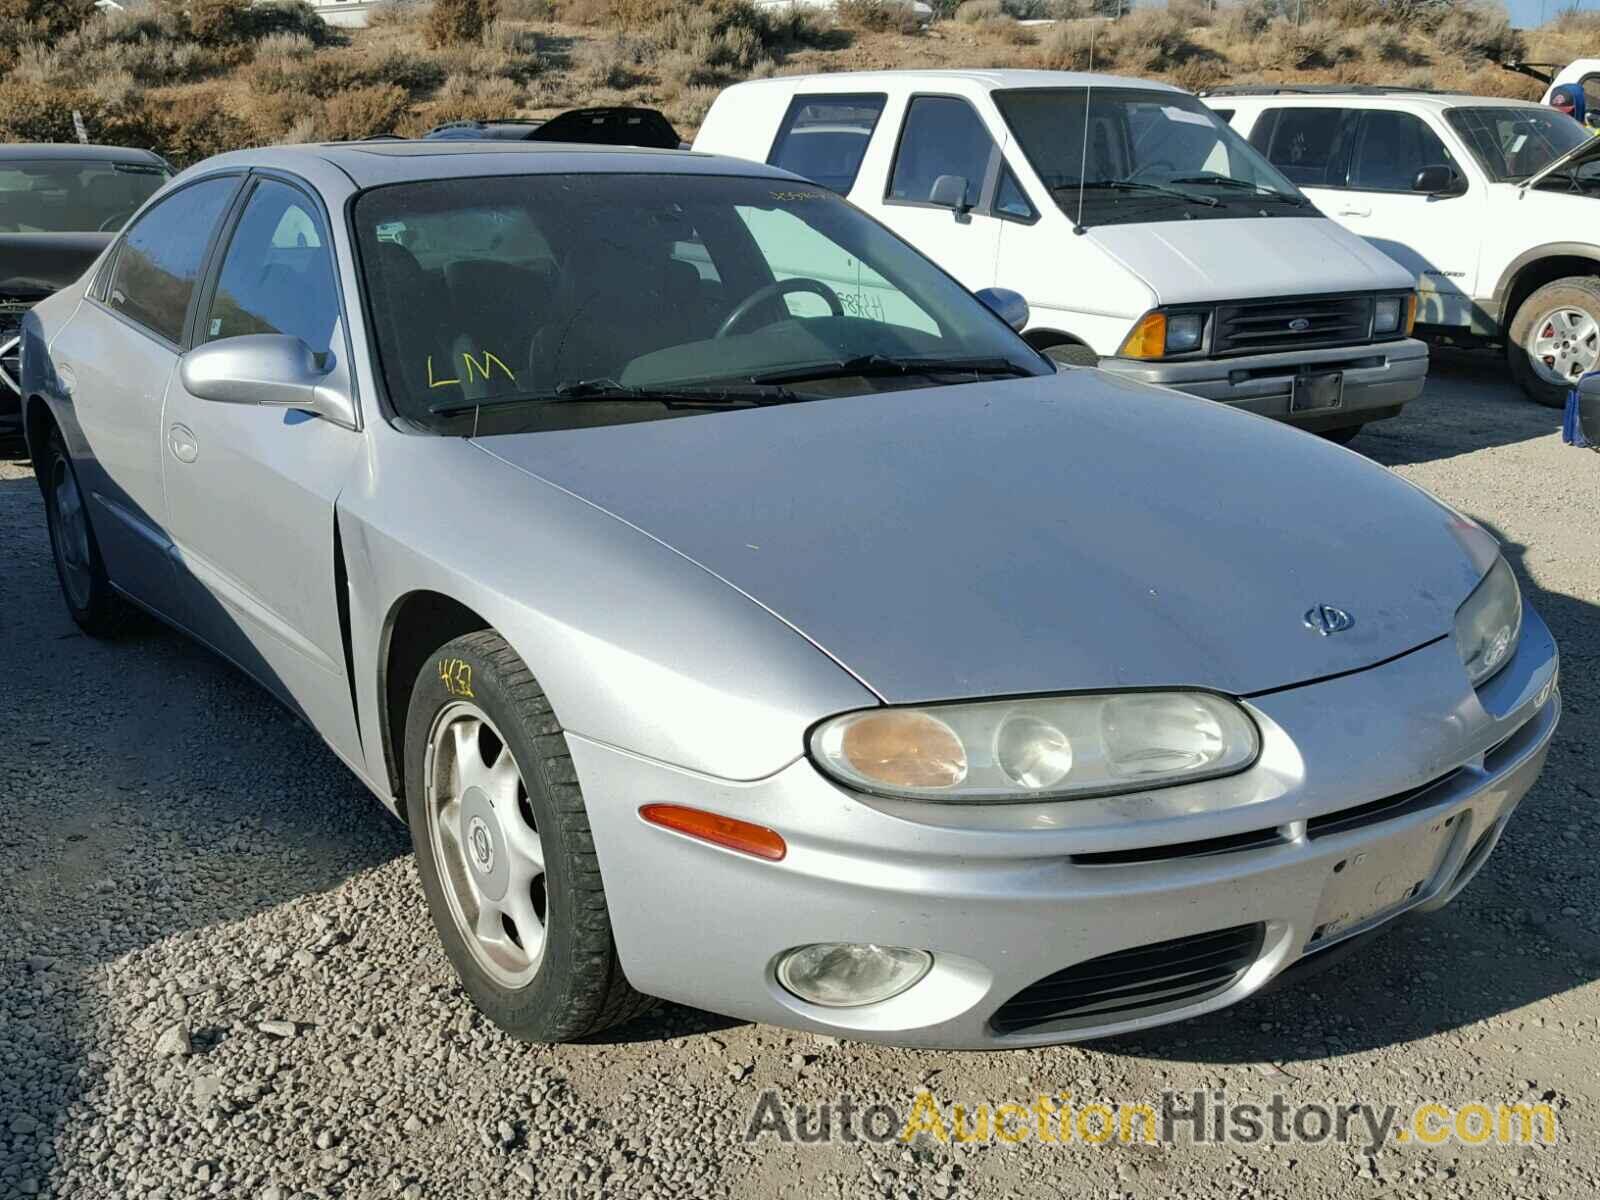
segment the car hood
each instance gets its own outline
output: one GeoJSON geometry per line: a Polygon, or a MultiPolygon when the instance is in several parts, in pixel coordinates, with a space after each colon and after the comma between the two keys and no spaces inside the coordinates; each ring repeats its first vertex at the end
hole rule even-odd
{"type": "Polygon", "coordinates": [[[1384,468],[1305,433],[1205,401],[1085,369],[1057,376],[911,391],[590,429],[482,438],[480,448],[609,512],[713,573],[787,622],[890,703],[1104,688],[1190,685],[1243,695],[1367,667],[1451,632],[1454,612],[1491,561],[1467,546],[1489,536],[1384,468]],[[1353,615],[1353,628],[1325,637],[1306,625],[1306,613],[1323,604],[1353,615]]]}
{"type": "Polygon", "coordinates": [[[116,235],[111,233],[0,233],[0,298],[36,299],[60,289],[80,277],[116,235]]]}
{"type": "Polygon", "coordinates": [[[1323,217],[1272,217],[1099,226],[1089,228],[1087,235],[1155,291],[1161,305],[1355,291],[1413,288],[1417,282],[1405,269],[1366,241],[1323,217]]]}

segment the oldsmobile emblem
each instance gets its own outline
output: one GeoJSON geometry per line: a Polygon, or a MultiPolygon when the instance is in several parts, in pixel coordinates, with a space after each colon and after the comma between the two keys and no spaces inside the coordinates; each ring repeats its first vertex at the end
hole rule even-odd
{"type": "Polygon", "coordinates": [[[1305,625],[1322,636],[1327,636],[1350,629],[1355,623],[1354,618],[1346,612],[1330,605],[1323,604],[1314,607],[1307,611],[1304,618],[1305,625]]]}

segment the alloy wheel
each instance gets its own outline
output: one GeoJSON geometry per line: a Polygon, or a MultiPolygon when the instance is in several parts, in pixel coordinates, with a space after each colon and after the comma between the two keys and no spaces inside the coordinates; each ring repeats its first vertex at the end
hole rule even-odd
{"type": "Polygon", "coordinates": [[[1526,348],[1533,369],[1545,382],[1569,387],[1600,364],[1600,322],[1581,309],[1562,307],[1540,317],[1531,327],[1526,348]]]}

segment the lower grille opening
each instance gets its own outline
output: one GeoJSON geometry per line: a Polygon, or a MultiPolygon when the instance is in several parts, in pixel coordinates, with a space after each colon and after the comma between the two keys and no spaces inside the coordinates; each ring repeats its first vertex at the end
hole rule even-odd
{"type": "Polygon", "coordinates": [[[1428,794],[1454,777],[1458,772],[1453,771],[1420,786],[1362,805],[1312,818],[1307,823],[1307,838],[1312,839],[1349,831],[1391,819],[1428,806],[1434,799],[1428,794]]]}
{"type": "Polygon", "coordinates": [[[1228,836],[1150,847],[1113,851],[1072,854],[1068,858],[1074,865],[1105,866],[1155,863],[1235,852],[1285,844],[1285,840],[1278,829],[1262,829],[1228,836]]]}
{"type": "Polygon", "coordinates": [[[1117,1015],[1132,1016],[1142,1009],[1171,1008],[1216,994],[1233,985],[1259,957],[1264,940],[1265,924],[1255,923],[1179,938],[1104,955],[1054,973],[1021,990],[997,1011],[990,1024],[1003,1035],[1065,1020],[1101,1022],[1117,1015]]]}
{"type": "Polygon", "coordinates": [[[1456,874],[1456,880],[1468,878],[1482,863],[1487,856],[1494,841],[1496,826],[1492,826],[1480,834],[1468,852],[1456,874]]]}

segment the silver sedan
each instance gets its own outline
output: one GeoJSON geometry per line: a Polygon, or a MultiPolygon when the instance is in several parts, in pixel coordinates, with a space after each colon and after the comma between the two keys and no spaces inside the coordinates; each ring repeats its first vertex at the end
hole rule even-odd
{"type": "Polygon", "coordinates": [[[585,1036],[667,999],[756,1020],[908,1045],[1004,1048],[1121,1033],[1222,1007],[1408,911],[1443,906],[1478,872],[1543,763],[1559,710],[1556,646],[1485,529],[1361,457],[1303,433],[1209,402],[1045,361],[1012,332],[1027,314],[1016,295],[974,296],[836,195],[778,171],[711,157],[646,151],[385,142],[240,152],[192,167],[149,202],[85,276],[29,313],[22,347],[26,424],[67,607],[85,631],[110,636],[137,607],[232,659],[299,714],[412,833],[430,916],[473,1001],[511,1034],[550,1041],[585,1036]]]}

